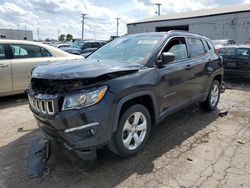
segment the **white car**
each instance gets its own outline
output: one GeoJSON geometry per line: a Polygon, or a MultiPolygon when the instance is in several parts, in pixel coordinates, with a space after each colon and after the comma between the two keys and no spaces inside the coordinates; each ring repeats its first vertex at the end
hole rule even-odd
{"type": "Polygon", "coordinates": [[[2,39],[0,42],[0,96],[4,96],[16,94],[23,93],[29,84],[30,80],[29,75],[32,69],[40,64],[57,61],[61,61],[79,59],[85,59],[81,56],[75,55],[70,54],[59,49],[48,45],[36,42],[17,40],[12,40],[2,39]]]}

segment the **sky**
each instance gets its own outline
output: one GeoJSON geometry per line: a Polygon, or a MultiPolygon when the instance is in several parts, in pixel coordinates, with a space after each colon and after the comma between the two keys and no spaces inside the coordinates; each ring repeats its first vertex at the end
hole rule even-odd
{"type": "Polygon", "coordinates": [[[250,0],[184,0],[106,0],[0,0],[0,28],[23,29],[32,30],[34,39],[38,38],[37,30],[39,29],[39,35],[41,39],[49,38],[57,40],[58,34],[72,34],[76,38],[81,38],[81,14],[83,13],[87,14],[85,21],[85,38],[92,39],[108,39],[112,35],[116,35],[116,18],[120,18],[119,23],[119,35],[124,35],[127,31],[126,24],[139,20],[148,18],[156,15],[157,7],[153,4],[157,3],[161,3],[161,14],[168,14],[203,9],[211,8],[228,5],[234,5],[250,3],[250,0]]]}

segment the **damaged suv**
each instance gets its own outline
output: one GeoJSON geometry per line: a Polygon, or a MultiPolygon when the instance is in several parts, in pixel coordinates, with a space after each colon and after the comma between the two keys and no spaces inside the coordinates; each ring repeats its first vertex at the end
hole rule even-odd
{"type": "Polygon", "coordinates": [[[219,101],[221,85],[223,78],[223,67],[221,58],[215,52],[214,47],[210,40],[202,36],[180,31],[170,31],[162,33],[145,33],[125,36],[117,39],[102,47],[86,58],[86,59],[40,66],[33,70],[31,83],[27,91],[29,99],[30,107],[37,121],[38,125],[48,138],[84,159],[96,157],[96,150],[104,146],[109,146],[110,150],[123,157],[129,157],[138,153],[145,145],[150,133],[151,127],[159,122],[169,115],[194,103],[200,103],[201,107],[211,111],[215,109],[219,101]]]}

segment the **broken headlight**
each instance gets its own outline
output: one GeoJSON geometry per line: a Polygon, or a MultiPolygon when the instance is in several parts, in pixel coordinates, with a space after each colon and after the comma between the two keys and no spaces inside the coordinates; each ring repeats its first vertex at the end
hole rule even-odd
{"type": "Polygon", "coordinates": [[[101,86],[101,87],[84,90],[81,93],[75,94],[70,95],[65,97],[62,108],[62,110],[78,109],[90,106],[96,104],[102,100],[106,93],[108,88],[107,86],[101,86]]]}

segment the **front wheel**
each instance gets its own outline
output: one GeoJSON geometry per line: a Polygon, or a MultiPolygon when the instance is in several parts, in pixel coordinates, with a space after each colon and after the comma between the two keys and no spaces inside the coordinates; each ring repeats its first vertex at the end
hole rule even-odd
{"type": "Polygon", "coordinates": [[[207,98],[204,102],[200,104],[202,108],[206,109],[207,110],[211,111],[215,110],[218,104],[220,97],[221,90],[221,86],[219,82],[220,81],[214,80],[210,89],[209,94],[207,98]]]}
{"type": "Polygon", "coordinates": [[[151,119],[150,114],[147,109],[142,105],[138,104],[132,106],[125,111],[122,115],[120,120],[119,123],[117,131],[114,136],[110,147],[112,151],[119,155],[123,157],[130,157],[140,152],[146,143],[147,140],[151,129],[151,119]]]}

